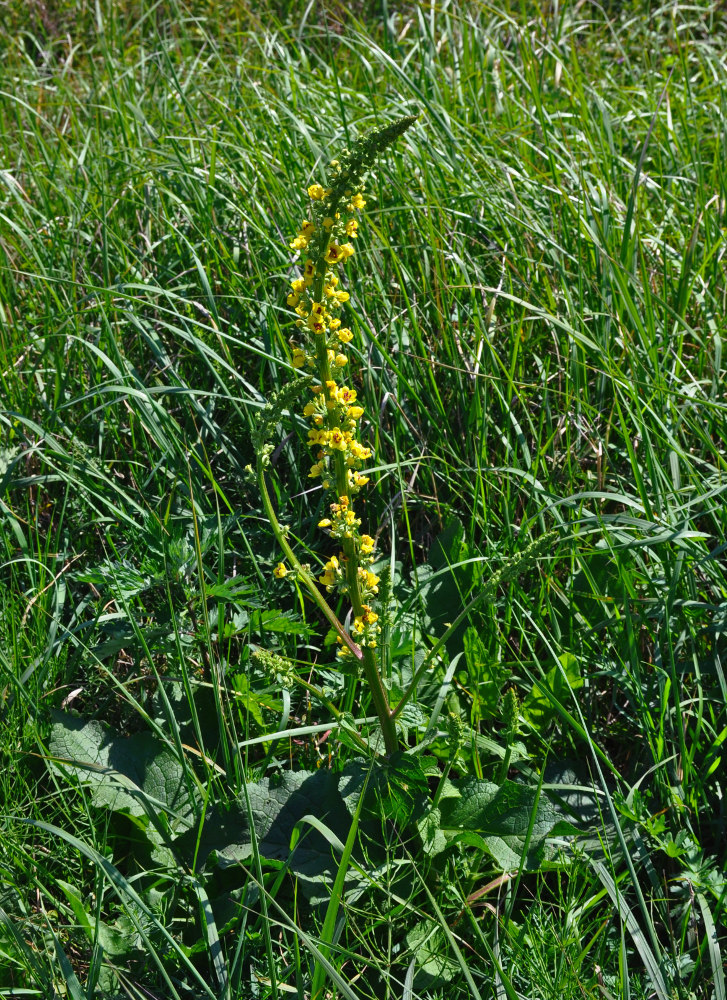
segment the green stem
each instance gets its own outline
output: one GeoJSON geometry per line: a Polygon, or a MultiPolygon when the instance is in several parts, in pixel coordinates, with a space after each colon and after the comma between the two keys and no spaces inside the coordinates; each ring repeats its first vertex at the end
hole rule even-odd
{"type": "Polygon", "coordinates": [[[375,653],[368,647],[363,647],[363,665],[364,673],[380,723],[383,735],[386,751],[389,756],[399,750],[399,741],[395,721],[389,705],[386,691],[379,673],[375,653]]]}
{"type": "MultiPolygon", "coordinates": [[[[330,711],[336,721],[340,723],[343,719],[344,715],[325,695],[323,691],[296,675],[295,681],[306,690],[320,701],[326,709],[330,711]]],[[[364,752],[368,754],[370,751],[370,747],[363,738],[350,728],[349,733],[364,752]]]]}
{"type": "Polygon", "coordinates": [[[447,763],[441,777],[432,801],[432,809],[437,808],[446,782],[449,776],[453,763],[450,758],[447,763]]]}
{"type": "Polygon", "coordinates": [[[296,557],[274,512],[265,480],[262,457],[259,453],[257,460],[257,468],[258,480],[263,507],[276,539],[288,560],[297,572],[298,578],[305,585],[316,604],[345,644],[358,661],[363,660],[363,654],[361,649],[350,637],[339,620],[322,595],[311,576],[296,557]]]}
{"type": "MultiPolygon", "coordinates": [[[[375,651],[366,645],[362,651],[363,671],[382,730],[386,752],[389,756],[399,749],[397,731],[386,690],[379,671],[375,651]]],[[[359,617],[364,613],[358,574],[359,562],[353,538],[343,538],[342,543],[345,560],[348,589],[354,616],[359,617]]],[[[316,341],[316,357],[320,382],[322,387],[321,391],[325,394],[326,384],[331,378],[331,373],[325,336],[317,336],[316,341]]],[[[341,453],[335,455],[335,468],[336,490],[339,498],[345,496],[351,499],[348,487],[345,460],[341,453]]],[[[316,267],[312,298],[314,302],[321,302],[326,270],[325,256],[328,243],[326,243],[316,267]]],[[[335,417],[329,411],[327,424],[331,430],[335,424],[335,417]]]]}
{"type": "Polygon", "coordinates": [[[499,768],[496,782],[498,785],[502,785],[506,779],[509,769],[512,756],[512,740],[508,740],[505,756],[502,761],[499,768]]]}

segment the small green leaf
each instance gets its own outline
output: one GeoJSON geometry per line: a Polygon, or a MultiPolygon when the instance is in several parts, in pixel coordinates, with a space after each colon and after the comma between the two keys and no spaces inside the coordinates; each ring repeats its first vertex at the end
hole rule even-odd
{"type": "Polygon", "coordinates": [[[308,635],[312,630],[299,619],[278,609],[269,609],[265,611],[254,611],[250,617],[250,628],[255,632],[270,632],[300,635],[308,635]]]}
{"type": "Polygon", "coordinates": [[[106,955],[113,957],[126,955],[134,946],[135,938],[127,933],[112,927],[100,920],[97,925],[95,919],[88,914],[83,901],[76,887],[60,879],[56,879],[55,883],[63,892],[72,910],[79,926],[85,933],[89,941],[92,945],[98,942],[106,955]]]}
{"type": "Polygon", "coordinates": [[[531,692],[523,702],[522,711],[526,719],[536,728],[542,728],[548,725],[556,715],[557,710],[553,703],[553,699],[562,705],[567,705],[570,701],[570,689],[575,690],[583,686],[583,679],[580,674],[580,666],[576,657],[569,653],[564,653],[558,658],[561,666],[557,665],[547,672],[544,678],[535,682],[531,692]]]}
{"type": "Polygon", "coordinates": [[[416,981],[417,989],[423,989],[444,981],[450,981],[457,976],[460,971],[456,962],[448,956],[448,943],[439,925],[432,920],[424,920],[414,926],[408,933],[406,937],[407,944],[415,956],[418,969],[416,981]]]}
{"type": "Polygon", "coordinates": [[[510,675],[509,669],[501,663],[495,661],[482,640],[479,632],[475,627],[470,627],[464,632],[463,643],[467,668],[467,675],[474,687],[473,696],[476,700],[480,715],[486,718],[494,716],[497,712],[501,689],[510,675]]]}

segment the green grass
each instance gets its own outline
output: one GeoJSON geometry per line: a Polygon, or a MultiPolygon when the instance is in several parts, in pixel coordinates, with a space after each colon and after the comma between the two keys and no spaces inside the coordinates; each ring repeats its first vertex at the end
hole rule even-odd
{"type": "MultiPolygon", "coordinates": [[[[407,5],[189,4],[40,5],[8,10],[0,73],[1,684],[0,996],[305,997],[323,982],[338,997],[675,997],[723,1000],[727,897],[724,806],[727,415],[725,384],[727,186],[725,16],[719,5],[407,5]],[[363,836],[336,883],[345,829],[317,831],[331,845],[327,882],[310,882],[264,854],[255,831],[256,791],[279,775],[351,768],[359,752],[340,726],[321,742],[335,711],[372,716],[355,678],[331,666],[332,649],[309,602],[271,577],[279,555],[246,472],[255,413],[290,378],[289,241],[306,209],[305,188],[357,130],[390,121],[417,106],[421,122],[383,158],[372,184],[350,283],[355,351],[378,465],[363,515],[394,575],[393,680],[411,677],[410,637],[429,647],[492,576],[543,532],[559,527],[562,541],[471,613],[476,642],[460,628],[417,693],[421,711],[442,734],[448,712],[459,714],[473,734],[452,770],[495,780],[506,751],[498,697],[512,686],[522,705],[509,776],[565,800],[584,817],[579,837],[555,830],[547,861],[478,895],[501,874],[492,857],[460,846],[435,865],[400,824],[357,817],[363,836]],[[84,772],[52,761],[51,727],[60,707],[132,741],[154,732],[184,795],[172,812],[145,785],[121,812],[84,772]],[[206,816],[230,815],[250,833],[242,861],[213,865],[202,831],[206,816]],[[294,658],[299,675],[326,695],[284,686],[249,655],[258,646],[294,658]],[[186,809],[195,820],[176,848],[186,809]]],[[[274,498],[303,559],[320,564],[320,496],[310,485],[304,422],[294,417],[279,429],[274,498]]],[[[449,753],[443,734],[431,744],[444,769],[449,753]]],[[[424,737],[412,713],[410,745],[424,737]]],[[[302,821],[295,836],[318,843],[302,821]]]]}

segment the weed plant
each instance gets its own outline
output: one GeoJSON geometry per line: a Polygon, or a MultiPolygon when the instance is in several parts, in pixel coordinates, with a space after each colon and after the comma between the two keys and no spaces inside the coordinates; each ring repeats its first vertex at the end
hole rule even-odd
{"type": "Polygon", "coordinates": [[[724,9],[715,4],[393,4],[84,3],[4,5],[0,97],[1,642],[0,996],[265,998],[670,997],[725,1000],[725,545],[726,83],[724,9]],[[365,191],[349,175],[336,205],[336,183],[363,149],[373,149],[365,191]],[[357,255],[332,268],[331,247],[349,244],[357,255]],[[326,332],[310,327],[324,302],[326,332]],[[319,403],[334,381],[335,409],[319,403]],[[303,258],[291,267],[291,234],[303,258]]]}

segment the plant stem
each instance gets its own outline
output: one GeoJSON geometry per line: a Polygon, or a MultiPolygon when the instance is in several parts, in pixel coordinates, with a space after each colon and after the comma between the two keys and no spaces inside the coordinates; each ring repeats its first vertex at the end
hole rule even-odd
{"type": "MultiPolygon", "coordinates": [[[[323,691],[301,678],[296,676],[296,683],[303,687],[307,691],[321,701],[325,708],[330,711],[336,721],[340,723],[345,715],[328,699],[323,691]]],[[[371,750],[366,742],[355,731],[349,730],[350,734],[363,751],[367,753],[371,750]]]]}
{"type": "MultiPolygon", "coordinates": [[[[395,721],[389,704],[387,693],[380,674],[374,649],[364,645],[360,658],[364,674],[381,727],[387,755],[398,751],[399,745],[395,721]]],[[[359,561],[353,538],[342,538],[342,545],[345,561],[348,591],[352,606],[354,617],[360,617],[364,612],[358,573],[359,561]]],[[[316,339],[316,357],[320,382],[324,392],[331,375],[326,338],[321,336],[316,339]]],[[[335,467],[336,489],[338,497],[351,498],[347,480],[345,460],[341,453],[335,455],[335,467]]],[[[329,240],[323,247],[322,254],[316,265],[313,293],[313,302],[321,302],[326,269],[325,257],[329,240]]],[[[332,429],[335,423],[333,412],[328,413],[328,426],[332,429]]]]}
{"type": "Polygon", "coordinates": [[[361,649],[350,637],[341,623],[320,592],[313,579],[297,558],[287,539],[285,534],[278,521],[272,505],[265,480],[262,456],[258,453],[257,464],[257,475],[263,507],[276,539],[288,560],[297,572],[298,578],[305,585],[316,604],[345,644],[358,661],[363,660],[363,654],[361,649]]]}

